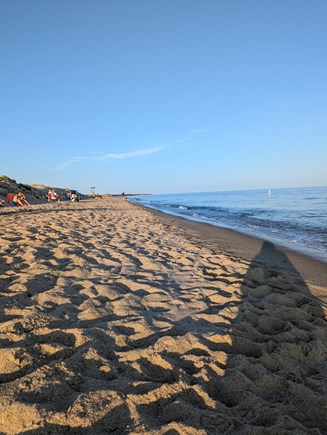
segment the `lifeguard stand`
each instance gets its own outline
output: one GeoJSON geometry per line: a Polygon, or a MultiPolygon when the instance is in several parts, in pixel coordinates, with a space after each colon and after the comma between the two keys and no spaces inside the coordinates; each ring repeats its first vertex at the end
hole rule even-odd
{"type": "Polygon", "coordinates": [[[91,196],[95,198],[96,196],[96,187],[91,187],[91,196]]]}

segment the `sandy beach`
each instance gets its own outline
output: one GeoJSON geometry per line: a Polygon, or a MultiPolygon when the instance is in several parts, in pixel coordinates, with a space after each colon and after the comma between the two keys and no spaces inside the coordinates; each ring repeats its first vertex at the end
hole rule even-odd
{"type": "Polygon", "coordinates": [[[0,434],[7,434],[182,434],[327,434],[327,264],[285,250],[268,243],[229,231],[160,214],[117,198],[107,198],[76,203],[36,204],[28,208],[1,208],[0,268],[0,434]]]}

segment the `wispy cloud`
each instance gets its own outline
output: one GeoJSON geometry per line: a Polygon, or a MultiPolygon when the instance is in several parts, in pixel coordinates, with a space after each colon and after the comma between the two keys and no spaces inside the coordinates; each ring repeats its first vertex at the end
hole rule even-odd
{"type": "Polygon", "coordinates": [[[199,135],[206,133],[217,127],[210,127],[212,128],[195,129],[189,132],[183,136],[179,138],[161,144],[159,145],[163,148],[168,148],[172,147],[189,143],[191,143],[194,138],[199,135]]]}
{"type": "Polygon", "coordinates": [[[141,157],[148,155],[154,154],[166,149],[181,145],[192,142],[195,136],[205,133],[213,129],[211,128],[204,128],[202,129],[197,129],[193,130],[181,137],[173,140],[162,143],[158,143],[151,147],[124,153],[116,153],[101,151],[103,152],[93,152],[87,156],[77,156],[65,162],[52,169],[56,171],[65,169],[65,168],[83,160],[92,161],[107,161],[128,159],[132,158],[141,157]]]}
{"type": "Polygon", "coordinates": [[[144,156],[156,153],[162,150],[162,147],[157,146],[152,148],[142,149],[126,153],[103,153],[100,155],[78,156],[64,162],[58,166],[52,169],[55,171],[65,169],[65,168],[82,160],[94,161],[98,161],[100,160],[104,161],[128,159],[131,158],[144,156]]]}
{"type": "Polygon", "coordinates": [[[64,169],[69,166],[77,162],[82,160],[86,160],[87,158],[82,156],[79,156],[75,157],[70,160],[64,162],[58,166],[54,168],[52,169],[54,170],[60,170],[64,169]]]}
{"type": "Polygon", "coordinates": [[[154,148],[143,149],[126,153],[106,153],[103,155],[96,158],[94,159],[99,160],[109,160],[126,159],[130,158],[143,156],[156,153],[162,150],[162,147],[152,147],[154,148]]]}

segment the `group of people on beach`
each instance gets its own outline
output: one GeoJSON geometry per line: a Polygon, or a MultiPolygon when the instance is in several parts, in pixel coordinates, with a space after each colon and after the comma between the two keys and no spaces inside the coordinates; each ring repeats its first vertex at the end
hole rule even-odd
{"type": "Polygon", "coordinates": [[[8,193],[7,196],[7,202],[3,201],[5,200],[0,200],[0,205],[3,206],[28,206],[30,205],[25,196],[20,190],[19,192],[15,193],[8,193]]]}
{"type": "MultiPolygon", "coordinates": [[[[60,202],[62,199],[60,195],[53,189],[50,189],[45,197],[47,198],[48,202],[52,202],[54,201],[56,202],[60,202]]],[[[67,191],[64,196],[67,201],[79,201],[79,197],[78,193],[74,190],[70,191],[67,191]]]]}
{"type": "MultiPolygon", "coordinates": [[[[31,204],[27,200],[24,194],[20,190],[16,193],[7,193],[7,201],[0,199],[0,207],[11,206],[28,206],[31,204]]],[[[60,202],[62,199],[60,195],[53,189],[49,189],[48,193],[43,196],[49,202],[60,202]]],[[[65,194],[65,199],[68,201],[79,201],[79,196],[77,191],[67,191],[65,194]]]]}

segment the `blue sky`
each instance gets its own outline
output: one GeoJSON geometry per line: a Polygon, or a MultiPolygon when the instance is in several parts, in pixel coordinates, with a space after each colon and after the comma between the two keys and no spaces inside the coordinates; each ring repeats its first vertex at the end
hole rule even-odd
{"type": "Polygon", "coordinates": [[[99,193],[140,192],[159,193],[327,185],[327,2],[322,0],[0,0],[0,77],[1,89],[0,112],[0,173],[26,183],[40,183],[53,186],[76,188],[87,194],[94,185],[99,193]]]}

